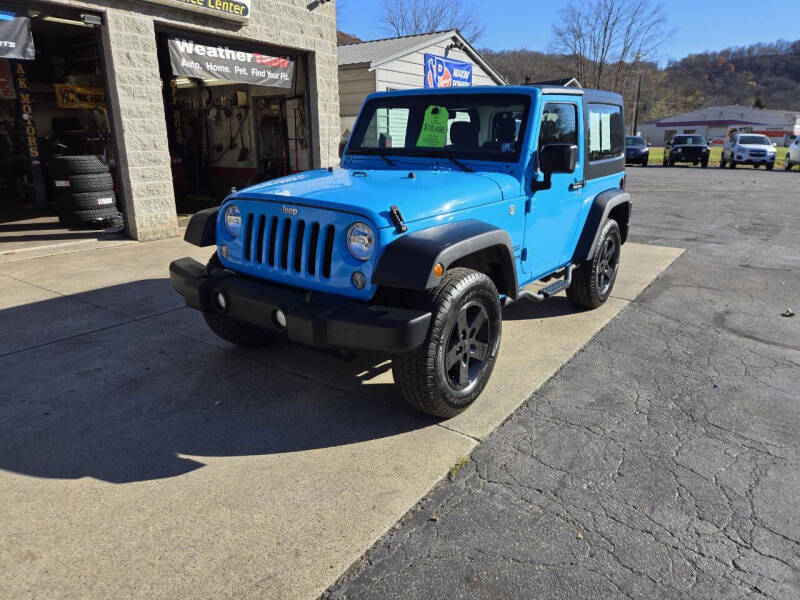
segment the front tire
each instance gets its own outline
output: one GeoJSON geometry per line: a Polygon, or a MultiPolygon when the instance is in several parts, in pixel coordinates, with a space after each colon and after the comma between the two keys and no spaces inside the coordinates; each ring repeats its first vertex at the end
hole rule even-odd
{"type": "Polygon", "coordinates": [[[792,164],[788,155],[788,153],[785,159],[784,168],[786,171],[790,171],[792,166],[792,164]]]}
{"type": "MultiPolygon", "coordinates": [[[[266,331],[249,326],[225,316],[212,313],[202,312],[204,319],[209,328],[220,338],[235,345],[253,348],[265,346],[274,340],[274,336],[266,331]]],[[[224,268],[215,252],[207,263],[207,269],[220,269],[224,268]]]]}
{"type": "Polygon", "coordinates": [[[618,224],[614,219],[608,219],[603,227],[597,247],[592,258],[580,263],[573,273],[573,279],[571,284],[566,290],[566,294],[571,303],[580,307],[593,309],[602,305],[609,297],[613,288],[619,269],[621,249],[621,236],[618,224]]]}
{"type": "Polygon", "coordinates": [[[766,170],[771,171],[772,171],[774,167],[774,163],[769,163],[767,164],[766,165],[766,170]]]}
{"type": "Polygon", "coordinates": [[[419,348],[396,356],[392,362],[394,379],[406,401],[416,409],[436,417],[449,418],[459,414],[474,402],[486,386],[495,364],[501,338],[502,316],[497,290],[489,277],[482,273],[464,268],[454,268],[444,275],[441,284],[421,297],[421,305],[432,312],[431,324],[425,340],[419,348]]]}

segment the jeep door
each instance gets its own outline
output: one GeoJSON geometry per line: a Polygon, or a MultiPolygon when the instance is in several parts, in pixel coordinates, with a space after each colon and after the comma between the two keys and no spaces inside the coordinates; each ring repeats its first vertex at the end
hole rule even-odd
{"type": "MultiPolygon", "coordinates": [[[[584,155],[583,113],[579,97],[567,95],[545,95],[543,99],[541,114],[538,120],[539,130],[536,154],[547,144],[572,144],[578,147],[578,159],[574,173],[552,173],[550,189],[536,191],[532,194],[529,188],[530,209],[526,215],[525,237],[522,270],[535,278],[548,274],[570,261],[572,246],[581,209],[584,155]]],[[[540,180],[544,177],[539,171],[532,176],[540,180]]]]}

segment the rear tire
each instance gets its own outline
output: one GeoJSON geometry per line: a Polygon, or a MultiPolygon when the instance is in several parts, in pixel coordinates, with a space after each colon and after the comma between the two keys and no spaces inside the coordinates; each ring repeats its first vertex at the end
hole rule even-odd
{"type": "Polygon", "coordinates": [[[501,338],[502,316],[497,289],[489,277],[482,273],[467,268],[454,268],[446,273],[440,285],[420,296],[420,307],[432,311],[431,323],[425,340],[419,348],[396,356],[392,362],[394,379],[406,401],[416,409],[436,417],[449,418],[460,413],[473,403],[486,386],[495,364],[501,338]]]}
{"type": "MultiPolygon", "coordinates": [[[[203,312],[203,316],[209,328],[219,337],[228,342],[239,346],[255,348],[265,346],[274,340],[274,336],[269,332],[246,325],[225,316],[203,312]]],[[[209,260],[207,264],[207,269],[221,269],[223,268],[216,251],[209,260]]]]}
{"type": "Polygon", "coordinates": [[[571,303],[580,307],[593,309],[599,307],[607,300],[611,293],[618,273],[621,249],[621,236],[618,224],[615,220],[609,218],[604,225],[593,257],[580,263],[573,273],[572,283],[566,290],[566,294],[571,303]]]}
{"type": "Polygon", "coordinates": [[[701,167],[703,168],[707,168],[708,166],[708,161],[705,161],[701,163],[701,167]]]}

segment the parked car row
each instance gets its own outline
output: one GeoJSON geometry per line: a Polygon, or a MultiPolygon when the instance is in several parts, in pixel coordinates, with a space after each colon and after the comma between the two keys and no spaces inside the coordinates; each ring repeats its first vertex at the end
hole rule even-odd
{"type": "MultiPolygon", "coordinates": [[[[763,166],[768,170],[773,170],[777,159],[776,145],[763,135],[747,133],[735,133],[728,138],[723,146],[720,161],[720,167],[733,169],[740,165],[750,165],[756,168],[763,166]]],[[[704,136],[696,134],[678,134],[665,145],[662,163],[663,167],[671,167],[679,163],[686,163],[705,168],[709,165],[710,149],[709,144],[704,136]]],[[[646,167],[649,161],[650,146],[642,136],[627,136],[625,152],[626,164],[636,164],[646,167]]],[[[795,166],[800,166],[800,136],[789,145],[783,167],[788,170],[795,166]]]]}

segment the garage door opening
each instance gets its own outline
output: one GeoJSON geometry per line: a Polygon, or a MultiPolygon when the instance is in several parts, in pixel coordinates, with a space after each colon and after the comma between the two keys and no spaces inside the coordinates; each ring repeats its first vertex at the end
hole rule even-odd
{"type": "Polygon", "coordinates": [[[157,32],[157,43],[163,88],[176,207],[180,217],[220,203],[232,188],[240,189],[263,181],[309,169],[311,164],[308,118],[307,73],[307,57],[284,49],[254,44],[247,45],[218,38],[210,38],[171,30],[157,32]]]}
{"type": "Polygon", "coordinates": [[[114,144],[106,100],[106,78],[100,34],[101,16],[56,8],[31,9],[29,2],[26,7],[4,4],[0,9],[0,27],[7,36],[10,31],[26,49],[15,43],[17,53],[5,52],[0,59],[0,254],[43,245],[95,238],[110,226],[121,227],[121,216],[117,209],[114,144]]]}

